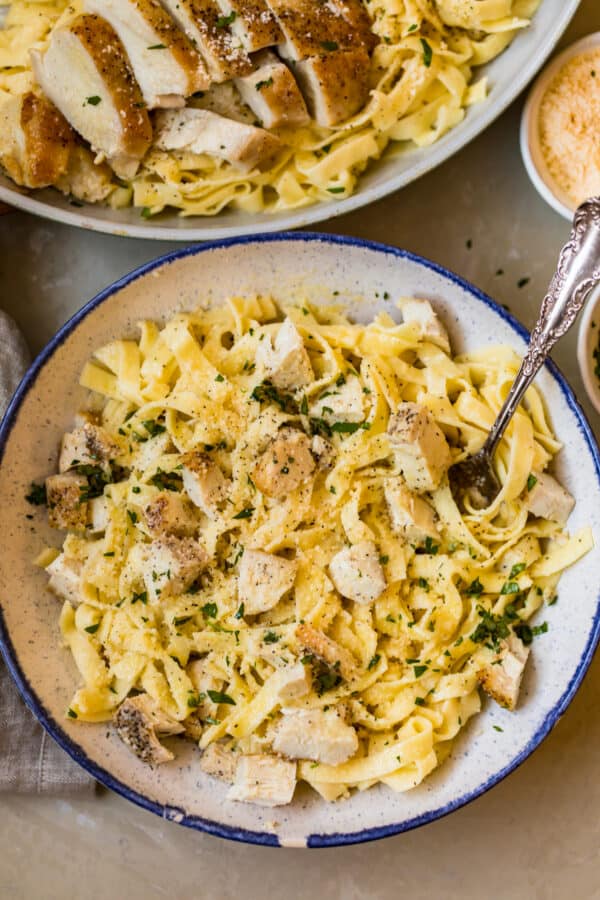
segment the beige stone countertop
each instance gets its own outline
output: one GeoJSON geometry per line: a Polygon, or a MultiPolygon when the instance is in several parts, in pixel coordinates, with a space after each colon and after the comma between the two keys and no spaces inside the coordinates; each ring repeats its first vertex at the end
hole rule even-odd
{"type": "MultiPolygon", "coordinates": [[[[569,710],[540,748],[513,774],[474,803],[424,828],[376,843],[315,851],[277,850],[231,843],[166,822],[105,791],[89,800],[23,798],[7,795],[0,801],[0,900],[150,900],[154,898],[236,900],[284,897],[288,900],[396,900],[525,900],[586,900],[600,897],[600,661],[597,657],[569,710]]],[[[473,143],[441,167],[390,198],[333,222],[323,229],[386,242],[414,251],[454,270],[503,303],[526,325],[531,327],[569,226],[540,199],[525,174],[517,145],[521,99],[473,143]],[[530,281],[519,289],[518,281],[527,277],[530,281]]],[[[88,233],[15,213],[0,218],[0,305],[13,314],[24,330],[33,351],[37,351],[78,307],[115,278],[172,247],[163,244],[88,233]]],[[[575,358],[576,334],[571,334],[557,348],[554,356],[576,391],[599,437],[600,420],[585,397],[575,358]]],[[[584,0],[563,44],[600,28],[600,0],[584,0]]]]}

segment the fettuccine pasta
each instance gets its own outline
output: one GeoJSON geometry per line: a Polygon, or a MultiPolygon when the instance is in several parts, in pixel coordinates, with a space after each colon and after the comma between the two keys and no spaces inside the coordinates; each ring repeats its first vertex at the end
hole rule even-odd
{"type": "Polygon", "coordinates": [[[502,704],[514,709],[529,647],[548,625],[529,621],[555,599],[560,574],[593,546],[589,528],[570,536],[563,527],[574,501],[546,471],[559,449],[537,388],[531,387],[496,453],[501,492],[489,509],[459,508],[448,486],[447,466],[480,448],[520,363],[508,347],[492,347],[453,358],[444,328],[427,301],[400,299],[403,321],[381,312],[367,325],[352,323],[339,308],[281,307],[269,297],[235,298],[222,306],[174,316],[165,326],[141,321],[138,339],[117,340],[99,349],[82,372],[81,384],[91,391],[89,408],[62,442],[58,474],[46,479],[45,494],[51,523],[69,531],[61,550],[45,550],[38,563],[47,567],[51,589],[64,600],[59,627],[82,678],[66,715],[83,723],[114,719],[120,735],[145,763],[157,764],[174,758],[159,736],[180,733],[199,743],[201,768],[232,783],[230,798],[274,805],[290,801],[298,778],[332,801],[380,782],[399,792],[416,786],[449,755],[453,739],[480,708],[480,685],[502,704]]]}

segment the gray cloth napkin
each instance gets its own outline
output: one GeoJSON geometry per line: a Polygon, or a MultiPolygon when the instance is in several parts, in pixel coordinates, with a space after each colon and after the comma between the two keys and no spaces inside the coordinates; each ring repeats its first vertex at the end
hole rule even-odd
{"type": "MultiPolygon", "coordinates": [[[[26,707],[0,657],[0,793],[9,791],[45,794],[75,792],[94,792],[95,782],[86,772],[74,763],[40,726],[26,707]]],[[[0,310],[0,419],[29,363],[29,353],[23,338],[14,322],[0,310]]]]}

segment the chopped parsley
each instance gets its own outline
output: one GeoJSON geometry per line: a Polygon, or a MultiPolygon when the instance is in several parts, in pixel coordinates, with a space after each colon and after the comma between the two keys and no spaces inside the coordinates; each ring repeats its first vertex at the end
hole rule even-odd
{"type": "Polygon", "coordinates": [[[427,669],[427,665],[419,664],[421,665],[414,665],[413,668],[416,679],[417,678],[421,677],[427,669]]]}
{"type": "Polygon", "coordinates": [[[247,519],[251,518],[255,510],[255,507],[246,507],[239,512],[233,516],[233,519],[238,520],[247,519]]]}
{"type": "Polygon", "coordinates": [[[527,482],[527,491],[531,491],[533,488],[538,482],[538,480],[536,476],[531,473],[528,477],[527,482]]]}
{"type": "Polygon", "coordinates": [[[428,69],[431,65],[433,55],[433,51],[428,41],[424,38],[419,38],[423,49],[423,63],[428,69]]]}
{"type": "Polygon", "coordinates": [[[500,593],[502,595],[507,595],[520,593],[521,590],[517,581],[508,580],[502,587],[500,593]]]}
{"type": "Polygon", "coordinates": [[[150,436],[154,437],[165,432],[166,430],[166,426],[157,421],[153,420],[147,420],[142,423],[144,427],[150,436]]]}
{"type": "Polygon", "coordinates": [[[466,588],[466,594],[470,596],[480,596],[483,591],[483,586],[478,577],[466,588]]]}
{"type": "Polygon", "coordinates": [[[260,403],[269,402],[277,404],[283,412],[296,413],[298,410],[298,406],[292,395],[280,392],[270,381],[266,380],[255,387],[250,395],[250,399],[254,400],[260,403]]]}
{"type": "Polygon", "coordinates": [[[339,49],[339,44],[334,41],[327,40],[321,42],[321,47],[325,50],[329,52],[335,51],[339,49]]]}
{"type": "Polygon", "coordinates": [[[201,611],[206,618],[213,619],[217,617],[218,612],[218,608],[216,603],[212,602],[208,602],[201,607],[201,611]]]}
{"type": "Polygon", "coordinates": [[[371,659],[368,664],[367,669],[370,670],[374,669],[378,664],[381,658],[380,654],[376,653],[371,659]]]}
{"type": "Polygon", "coordinates": [[[25,500],[30,504],[36,506],[47,505],[47,494],[45,484],[37,484],[32,482],[30,486],[29,493],[25,495],[25,500]]]}
{"type": "Polygon", "coordinates": [[[418,706],[425,706],[426,700],[422,697],[416,697],[414,703],[418,706]]]}
{"type": "Polygon", "coordinates": [[[159,467],[154,475],[149,479],[149,483],[162,491],[170,491],[177,492],[181,490],[183,482],[181,475],[173,471],[169,472],[165,472],[159,467]]]}
{"type": "Polygon", "coordinates": [[[94,634],[98,631],[99,627],[99,623],[98,623],[91,625],[84,628],[85,632],[89,633],[90,634],[94,634]]]}
{"type": "Polygon", "coordinates": [[[228,15],[223,15],[217,18],[216,23],[216,28],[226,28],[234,22],[237,17],[237,12],[232,10],[228,15]]]}
{"type": "Polygon", "coordinates": [[[267,644],[271,644],[276,643],[280,640],[280,635],[279,635],[272,631],[266,631],[263,637],[263,642],[267,644]]]}
{"type": "Polygon", "coordinates": [[[86,98],[86,104],[94,106],[96,106],[101,103],[101,97],[97,95],[95,95],[86,98]]]}
{"type": "Polygon", "coordinates": [[[140,601],[143,605],[147,605],[147,599],[148,599],[146,590],[140,592],[133,592],[131,603],[133,605],[140,601]]]}
{"type": "Polygon", "coordinates": [[[526,563],[518,563],[513,566],[510,573],[509,578],[512,579],[516,578],[526,567],[526,563]]]}
{"type": "Polygon", "coordinates": [[[239,605],[239,606],[235,614],[234,613],[234,618],[239,620],[243,618],[245,613],[245,606],[243,602],[239,605]]]}
{"type": "Polygon", "coordinates": [[[423,546],[416,549],[416,553],[418,554],[437,555],[439,548],[439,544],[436,544],[430,536],[426,537],[426,538],[423,546]]]}
{"type": "Polygon", "coordinates": [[[78,715],[72,708],[68,708],[67,713],[68,717],[73,719],[77,719],[78,715]]]}
{"type": "Polygon", "coordinates": [[[161,43],[157,43],[159,44],[152,45],[147,48],[149,50],[166,49],[166,45],[161,43]]]}
{"type": "Polygon", "coordinates": [[[511,603],[506,608],[503,616],[497,616],[480,606],[479,605],[478,610],[481,620],[469,638],[476,643],[482,643],[494,650],[498,649],[501,641],[509,636],[511,623],[518,618],[517,614],[511,603]]]}
{"type": "Polygon", "coordinates": [[[236,705],[236,701],[226,693],[221,692],[213,690],[208,690],[207,692],[210,699],[213,703],[221,704],[236,705]]]}
{"type": "Polygon", "coordinates": [[[268,79],[261,80],[256,83],[255,88],[258,92],[265,88],[271,87],[273,84],[273,78],[269,77],[268,79]]]}

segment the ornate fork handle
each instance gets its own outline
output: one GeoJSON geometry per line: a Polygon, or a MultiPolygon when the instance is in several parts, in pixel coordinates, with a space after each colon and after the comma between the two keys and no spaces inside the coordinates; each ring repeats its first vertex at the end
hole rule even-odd
{"type": "Polygon", "coordinates": [[[532,332],[528,348],[512,387],[484,446],[486,452],[493,453],[517,407],[556,343],[572,326],[593,288],[600,283],[600,196],[586,201],[576,211],[570,238],[560,253],[557,269],[542,304],[540,315],[532,332]]]}

